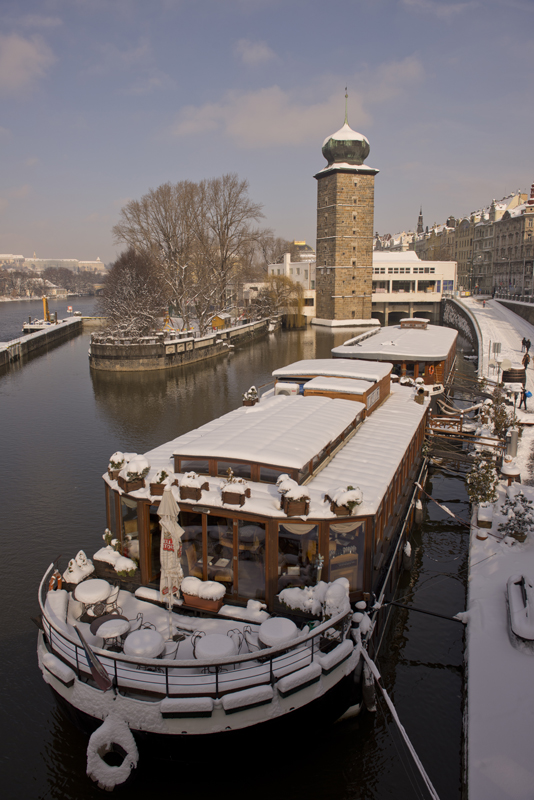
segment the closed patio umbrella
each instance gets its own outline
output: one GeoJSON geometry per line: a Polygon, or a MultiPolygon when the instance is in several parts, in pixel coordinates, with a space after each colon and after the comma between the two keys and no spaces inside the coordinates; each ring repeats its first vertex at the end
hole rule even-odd
{"type": "Polygon", "coordinates": [[[165,489],[157,512],[160,518],[161,535],[160,556],[161,569],[160,584],[160,594],[161,600],[167,600],[167,605],[170,611],[173,605],[173,595],[177,595],[183,578],[183,573],[180,562],[181,548],[181,538],[184,532],[183,528],[178,524],[177,520],[179,509],[172,493],[171,487],[167,485],[165,489]]]}

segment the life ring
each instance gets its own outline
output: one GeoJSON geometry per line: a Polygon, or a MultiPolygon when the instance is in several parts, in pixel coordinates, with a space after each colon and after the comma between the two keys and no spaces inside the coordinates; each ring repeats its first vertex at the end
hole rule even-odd
{"type": "Polygon", "coordinates": [[[49,591],[58,589],[58,590],[62,589],[62,585],[63,581],[62,577],[59,571],[55,570],[52,575],[50,579],[48,589],[49,591]]]}
{"type": "Polygon", "coordinates": [[[110,791],[117,785],[124,783],[138,763],[139,755],[135,741],[127,723],[123,720],[113,715],[108,715],[100,727],[95,730],[89,739],[87,751],[87,775],[98,784],[99,788],[110,791]],[[106,754],[113,751],[119,753],[124,758],[119,766],[112,766],[104,760],[106,754]]]}
{"type": "Polygon", "coordinates": [[[428,371],[429,375],[433,375],[435,370],[434,371],[434,366],[430,365],[428,369],[428,371]]]}

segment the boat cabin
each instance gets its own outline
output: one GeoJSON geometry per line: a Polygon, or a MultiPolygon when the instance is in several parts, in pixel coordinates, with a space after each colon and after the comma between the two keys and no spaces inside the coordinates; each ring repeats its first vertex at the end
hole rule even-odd
{"type": "Polygon", "coordinates": [[[430,325],[425,318],[407,318],[400,321],[399,325],[378,328],[348,340],[344,344],[332,349],[334,359],[353,359],[386,362],[392,364],[392,375],[396,378],[422,378],[426,385],[445,384],[449,379],[455,366],[457,331],[446,327],[430,325]]]}
{"type": "Polygon", "coordinates": [[[105,475],[108,527],[120,542],[122,553],[136,560],[139,566],[133,581],[159,589],[161,531],[157,512],[164,485],[153,482],[164,473],[179,506],[179,523],[184,531],[181,541],[181,564],[184,575],[220,582],[226,587],[225,603],[245,606],[250,599],[262,601],[272,613],[281,607],[278,596],[283,588],[310,586],[342,577],[348,580],[351,601],[369,599],[389,561],[400,521],[413,496],[415,476],[420,465],[428,402],[415,402],[416,393],[413,387],[389,386],[390,366],[378,362],[330,361],[298,362],[274,373],[278,387],[296,381],[304,392],[288,396],[273,392],[254,405],[236,409],[145,454],[148,474],[130,483],[127,463],[118,473],[110,469],[105,475]]]}

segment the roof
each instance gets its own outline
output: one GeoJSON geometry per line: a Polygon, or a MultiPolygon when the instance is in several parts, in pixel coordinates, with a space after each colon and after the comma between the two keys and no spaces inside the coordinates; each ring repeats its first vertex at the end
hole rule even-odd
{"type": "MultiPolygon", "coordinates": [[[[363,404],[348,400],[319,397],[279,396],[264,400],[255,406],[239,408],[162,446],[167,454],[205,458],[209,457],[232,461],[248,461],[279,466],[285,469],[301,469],[344,431],[364,408],[363,404]]],[[[161,448],[145,454],[151,466],[161,448]]]]}
{"type": "Polygon", "coordinates": [[[378,382],[391,372],[391,366],[377,363],[372,364],[364,360],[360,361],[350,359],[314,359],[298,361],[276,370],[272,372],[273,378],[286,378],[310,376],[314,377],[349,378],[362,380],[370,382],[378,382]]]}
{"type": "Polygon", "coordinates": [[[341,392],[347,394],[356,394],[360,395],[370,390],[372,386],[369,381],[354,379],[333,377],[329,378],[323,377],[316,377],[305,384],[305,391],[313,389],[319,391],[341,392]]]}
{"type": "Polygon", "coordinates": [[[428,325],[426,329],[418,328],[402,328],[398,326],[390,326],[378,329],[377,333],[367,334],[349,340],[342,345],[332,349],[333,357],[377,360],[382,361],[406,359],[411,360],[442,360],[446,358],[454,344],[458,335],[456,330],[439,326],[428,325]]]}

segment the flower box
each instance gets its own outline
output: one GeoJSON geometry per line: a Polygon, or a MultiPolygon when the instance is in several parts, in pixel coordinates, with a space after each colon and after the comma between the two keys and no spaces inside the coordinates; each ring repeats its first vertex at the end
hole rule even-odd
{"type": "Polygon", "coordinates": [[[283,496],[281,500],[281,508],[287,516],[307,516],[309,512],[309,498],[300,499],[296,500],[283,496]]]}
{"type": "Polygon", "coordinates": [[[185,500],[200,501],[202,496],[202,491],[209,491],[209,484],[206,480],[200,487],[196,486],[180,485],[180,499],[185,500]]]}
{"type": "Polygon", "coordinates": [[[120,472],[120,469],[112,469],[108,468],[108,474],[112,481],[113,480],[117,480],[120,472]]]}
{"type": "Polygon", "coordinates": [[[166,484],[164,483],[150,483],[150,492],[152,496],[163,496],[166,484]]]}
{"type": "Polygon", "coordinates": [[[242,401],[243,406],[252,406],[259,402],[259,398],[247,398],[242,401]]]}
{"type": "Polygon", "coordinates": [[[126,492],[136,491],[145,487],[145,480],[144,478],[132,480],[129,481],[120,475],[119,474],[118,479],[118,484],[121,489],[126,492]]]}
{"type": "Polygon", "coordinates": [[[222,489],[222,502],[225,504],[242,506],[245,502],[245,493],[238,492],[227,489],[222,489]]]}
{"type": "Polygon", "coordinates": [[[207,599],[201,598],[195,595],[190,595],[182,592],[183,598],[186,605],[199,610],[209,611],[213,613],[218,613],[224,602],[224,598],[217,600],[207,599]]]}
{"type": "Polygon", "coordinates": [[[332,501],[330,505],[330,509],[331,513],[333,513],[337,516],[351,516],[351,511],[347,506],[343,505],[338,505],[332,501]]]}

